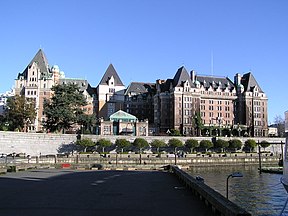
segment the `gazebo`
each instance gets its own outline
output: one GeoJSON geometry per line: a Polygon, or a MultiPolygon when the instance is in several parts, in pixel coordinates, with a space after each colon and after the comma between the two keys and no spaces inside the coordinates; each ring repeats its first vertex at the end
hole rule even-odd
{"type": "Polygon", "coordinates": [[[135,116],[128,113],[122,110],[118,110],[118,111],[109,116],[109,121],[104,121],[102,120],[98,126],[99,129],[97,134],[102,135],[121,135],[144,136],[148,136],[148,120],[143,121],[139,121],[135,116]]]}

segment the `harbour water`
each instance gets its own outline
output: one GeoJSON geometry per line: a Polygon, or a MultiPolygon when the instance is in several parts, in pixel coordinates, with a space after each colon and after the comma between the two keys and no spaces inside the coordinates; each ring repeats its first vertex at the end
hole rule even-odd
{"type": "MultiPolygon", "coordinates": [[[[229,199],[249,212],[253,215],[268,216],[272,216],[279,215],[288,196],[283,186],[280,182],[282,175],[280,174],[273,174],[265,173],[259,174],[258,167],[256,166],[240,166],[226,167],[222,166],[220,167],[195,167],[188,171],[193,177],[200,176],[204,178],[204,182],[212,188],[220,193],[224,196],[226,196],[226,185],[227,177],[234,172],[241,172],[244,176],[241,178],[229,178],[228,185],[229,199]]],[[[283,215],[288,215],[288,206],[287,206],[283,215]]]]}

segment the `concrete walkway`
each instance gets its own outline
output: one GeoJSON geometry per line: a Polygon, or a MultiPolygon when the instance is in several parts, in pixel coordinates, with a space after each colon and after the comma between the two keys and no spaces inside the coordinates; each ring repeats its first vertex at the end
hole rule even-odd
{"type": "Polygon", "coordinates": [[[203,202],[194,197],[191,192],[181,185],[177,178],[168,172],[154,171],[87,171],[57,170],[49,169],[47,170],[37,170],[14,173],[10,173],[0,176],[0,215],[3,216],[26,216],[40,215],[42,216],[55,215],[84,216],[88,215],[107,216],[117,215],[122,216],[164,216],[199,215],[203,216],[213,215],[210,209],[205,206],[203,202]]]}

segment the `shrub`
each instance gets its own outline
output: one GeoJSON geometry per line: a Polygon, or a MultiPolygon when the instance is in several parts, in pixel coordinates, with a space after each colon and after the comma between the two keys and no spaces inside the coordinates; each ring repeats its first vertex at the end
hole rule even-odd
{"type": "Polygon", "coordinates": [[[115,144],[117,147],[117,148],[121,149],[121,150],[123,154],[123,150],[131,146],[131,144],[128,140],[124,139],[116,139],[115,144]]]}
{"type": "Polygon", "coordinates": [[[201,140],[200,145],[200,147],[205,149],[205,151],[206,153],[208,149],[213,147],[213,143],[209,140],[201,140]]]}
{"type": "Polygon", "coordinates": [[[102,152],[104,152],[106,146],[107,147],[108,147],[112,145],[112,142],[111,141],[107,139],[102,138],[97,141],[97,145],[101,148],[102,148],[102,152]]]}
{"type": "Polygon", "coordinates": [[[149,146],[148,142],[144,139],[142,138],[136,138],[133,143],[133,147],[134,146],[139,149],[139,153],[143,147],[144,148],[145,148],[149,146]]]}
{"type": "Polygon", "coordinates": [[[260,145],[263,149],[264,147],[264,152],[265,151],[265,147],[266,148],[270,146],[270,143],[268,141],[264,140],[262,141],[261,141],[260,145]]]}
{"type": "Polygon", "coordinates": [[[256,146],[257,145],[255,140],[251,139],[249,139],[245,141],[244,148],[248,150],[249,150],[249,152],[253,151],[256,146]]]}
{"type": "Polygon", "coordinates": [[[159,148],[167,146],[166,145],[166,144],[163,140],[159,140],[155,139],[156,140],[153,140],[150,144],[152,147],[157,148],[157,152],[159,153],[159,148]]]}
{"type": "Polygon", "coordinates": [[[229,142],[225,140],[221,139],[217,139],[215,143],[214,142],[214,147],[222,149],[221,150],[222,153],[223,151],[223,149],[227,148],[229,146],[229,142]]]}
{"type": "Polygon", "coordinates": [[[173,138],[168,141],[168,145],[169,147],[173,147],[175,150],[175,152],[177,147],[182,147],[183,145],[182,141],[178,139],[174,138],[173,138]]]}
{"type": "Polygon", "coordinates": [[[175,129],[171,129],[171,134],[169,135],[174,136],[181,136],[181,134],[179,130],[175,129]]]}
{"type": "Polygon", "coordinates": [[[187,139],[185,142],[185,147],[189,148],[191,153],[192,153],[195,148],[198,147],[199,147],[200,144],[197,140],[193,139],[187,139]]]}
{"type": "Polygon", "coordinates": [[[85,139],[81,139],[76,141],[76,145],[78,145],[84,148],[84,151],[85,153],[88,147],[92,147],[96,145],[96,143],[92,141],[92,140],[88,138],[83,138],[85,139]]]}
{"type": "Polygon", "coordinates": [[[242,144],[241,140],[237,139],[233,139],[229,141],[229,147],[230,149],[234,149],[235,151],[235,152],[239,149],[241,149],[242,145],[242,144]]]}

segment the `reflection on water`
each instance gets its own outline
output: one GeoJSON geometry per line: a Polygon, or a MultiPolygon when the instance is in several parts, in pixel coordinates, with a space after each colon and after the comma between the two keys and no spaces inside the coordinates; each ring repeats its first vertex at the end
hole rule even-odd
{"type": "MultiPolygon", "coordinates": [[[[241,178],[229,178],[229,199],[248,211],[253,215],[269,216],[274,215],[279,215],[288,195],[280,182],[281,174],[275,174],[263,173],[260,175],[256,166],[241,166],[225,167],[195,167],[188,171],[194,177],[198,175],[204,178],[206,184],[226,197],[226,180],[229,174],[236,172],[241,172],[244,176],[241,178]]],[[[288,207],[286,207],[285,214],[286,216],[288,213],[288,207]]]]}

